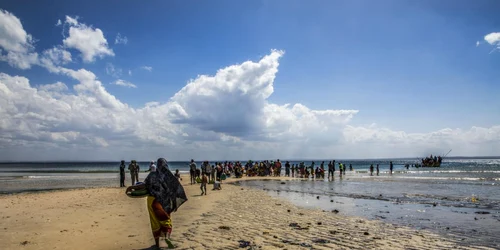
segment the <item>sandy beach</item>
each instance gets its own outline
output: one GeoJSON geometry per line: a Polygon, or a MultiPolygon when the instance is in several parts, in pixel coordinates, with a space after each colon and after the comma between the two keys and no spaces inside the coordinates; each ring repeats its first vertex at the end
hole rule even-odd
{"type": "MultiPolygon", "coordinates": [[[[224,184],[222,191],[209,191],[207,196],[200,196],[199,185],[188,185],[188,177],[183,177],[183,183],[189,199],[172,217],[174,226],[172,240],[178,249],[240,249],[240,241],[245,241],[251,244],[244,249],[429,249],[489,249],[482,247],[472,246],[464,247],[450,239],[428,232],[355,217],[347,217],[330,211],[298,208],[285,200],[269,196],[264,191],[230,185],[224,184]]],[[[150,228],[149,219],[144,198],[130,198],[125,195],[123,188],[95,188],[60,191],[42,192],[0,196],[0,239],[2,243],[2,249],[150,249],[154,243],[150,228]]]]}

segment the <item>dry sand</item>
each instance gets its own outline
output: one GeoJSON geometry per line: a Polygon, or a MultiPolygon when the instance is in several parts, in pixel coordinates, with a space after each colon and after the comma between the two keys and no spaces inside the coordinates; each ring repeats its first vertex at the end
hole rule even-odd
{"type": "MultiPolygon", "coordinates": [[[[445,249],[456,248],[465,249],[454,242],[432,233],[353,217],[347,217],[327,211],[301,209],[284,200],[271,197],[262,191],[224,184],[222,191],[211,191],[211,184],[207,196],[200,196],[199,185],[189,185],[185,176],[183,182],[189,200],[172,216],[174,226],[172,240],[180,249],[240,249],[239,240],[249,241],[254,249],[445,249]]],[[[145,198],[129,198],[124,194],[125,188],[97,188],[10,195],[0,196],[0,240],[2,249],[150,249],[154,242],[151,233],[145,198]]],[[[489,249],[478,247],[470,246],[470,249],[489,249]]]]}

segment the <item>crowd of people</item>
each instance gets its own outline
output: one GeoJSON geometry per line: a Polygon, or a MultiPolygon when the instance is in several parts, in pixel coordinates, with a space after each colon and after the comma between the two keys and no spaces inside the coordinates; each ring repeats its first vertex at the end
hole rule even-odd
{"type": "MultiPolygon", "coordinates": [[[[343,163],[333,160],[327,163],[323,161],[317,165],[313,160],[309,166],[304,162],[293,164],[287,161],[283,164],[278,158],[276,161],[268,160],[258,162],[248,161],[243,165],[240,161],[232,162],[216,162],[212,165],[207,161],[202,162],[199,168],[193,158],[189,164],[191,185],[200,183],[201,195],[207,195],[207,185],[212,183],[214,186],[213,190],[220,190],[222,181],[231,176],[238,178],[245,176],[268,176],[281,177],[284,169],[284,177],[301,178],[324,179],[327,173],[328,180],[333,179],[338,165],[339,178],[346,174],[347,169],[353,171],[352,164],[343,163]]],[[[158,168],[152,160],[148,169],[146,172],[150,172],[143,182],[139,182],[138,175],[140,167],[136,160],[132,160],[128,166],[130,173],[132,182],[132,186],[127,188],[126,193],[141,189],[147,190],[147,207],[150,219],[151,227],[155,242],[155,246],[160,247],[164,241],[169,248],[175,248],[170,239],[172,227],[171,213],[175,212],[183,203],[188,200],[180,180],[182,180],[178,169],[175,170],[175,174],[171,172],[166,160],[163,157],[157,160],[158,168]]],[[[120,186],[125,188],[125,161],[122,160],[120,166],[120,186]]],[[[390,174],[392,174],[393,167],[393,163],[389,162],[390,174]]],[[[370,167],[370,175],[373,175],[374,168],[373,163],[370,167]]],[[[376,175],[379,175],[379,164],[376,164],[376,175]]]]}
{"type": "Polygon", "coordinates": [[[441,156],[437,156],[429,155],[431,156],[421,159],[421,161],[423,166],[431,166],[440,165],[442,161],[442,157],[441,156]]]}

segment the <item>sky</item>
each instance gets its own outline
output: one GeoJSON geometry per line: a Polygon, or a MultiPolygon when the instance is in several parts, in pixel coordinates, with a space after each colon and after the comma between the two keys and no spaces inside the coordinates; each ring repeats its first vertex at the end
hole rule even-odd
{"type": "Polygon", "coordinates": [[[147,1],[56,1],[23,4],[16,1],[2,1],[0,7],[0,161],[101,160],[148,160],[163,157],[172,160],[321,159],[348,159],[418,157],[449,152],[455,156],[500,156],[500,22],[498,1],[387,1],[280,1],[147,1]]]}

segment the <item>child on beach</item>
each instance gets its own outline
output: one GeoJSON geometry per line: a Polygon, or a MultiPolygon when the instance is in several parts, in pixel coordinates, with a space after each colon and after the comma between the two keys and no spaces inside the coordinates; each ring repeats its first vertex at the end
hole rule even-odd
{"type": "Polygon", "coordinates": [[[178,169],[176,169],[175,172],[175,177],[180,181],[182,181],[182,178],[181,177],[178,169]]]}
{"type": "Polygon", "coordinates": [[[208,182],[208,177],[207,179],[206,173],[202,173],[201,184],[200,188],[202,192],[201,195],[207,195],[207,191],[206,187],[208,182]]]}

